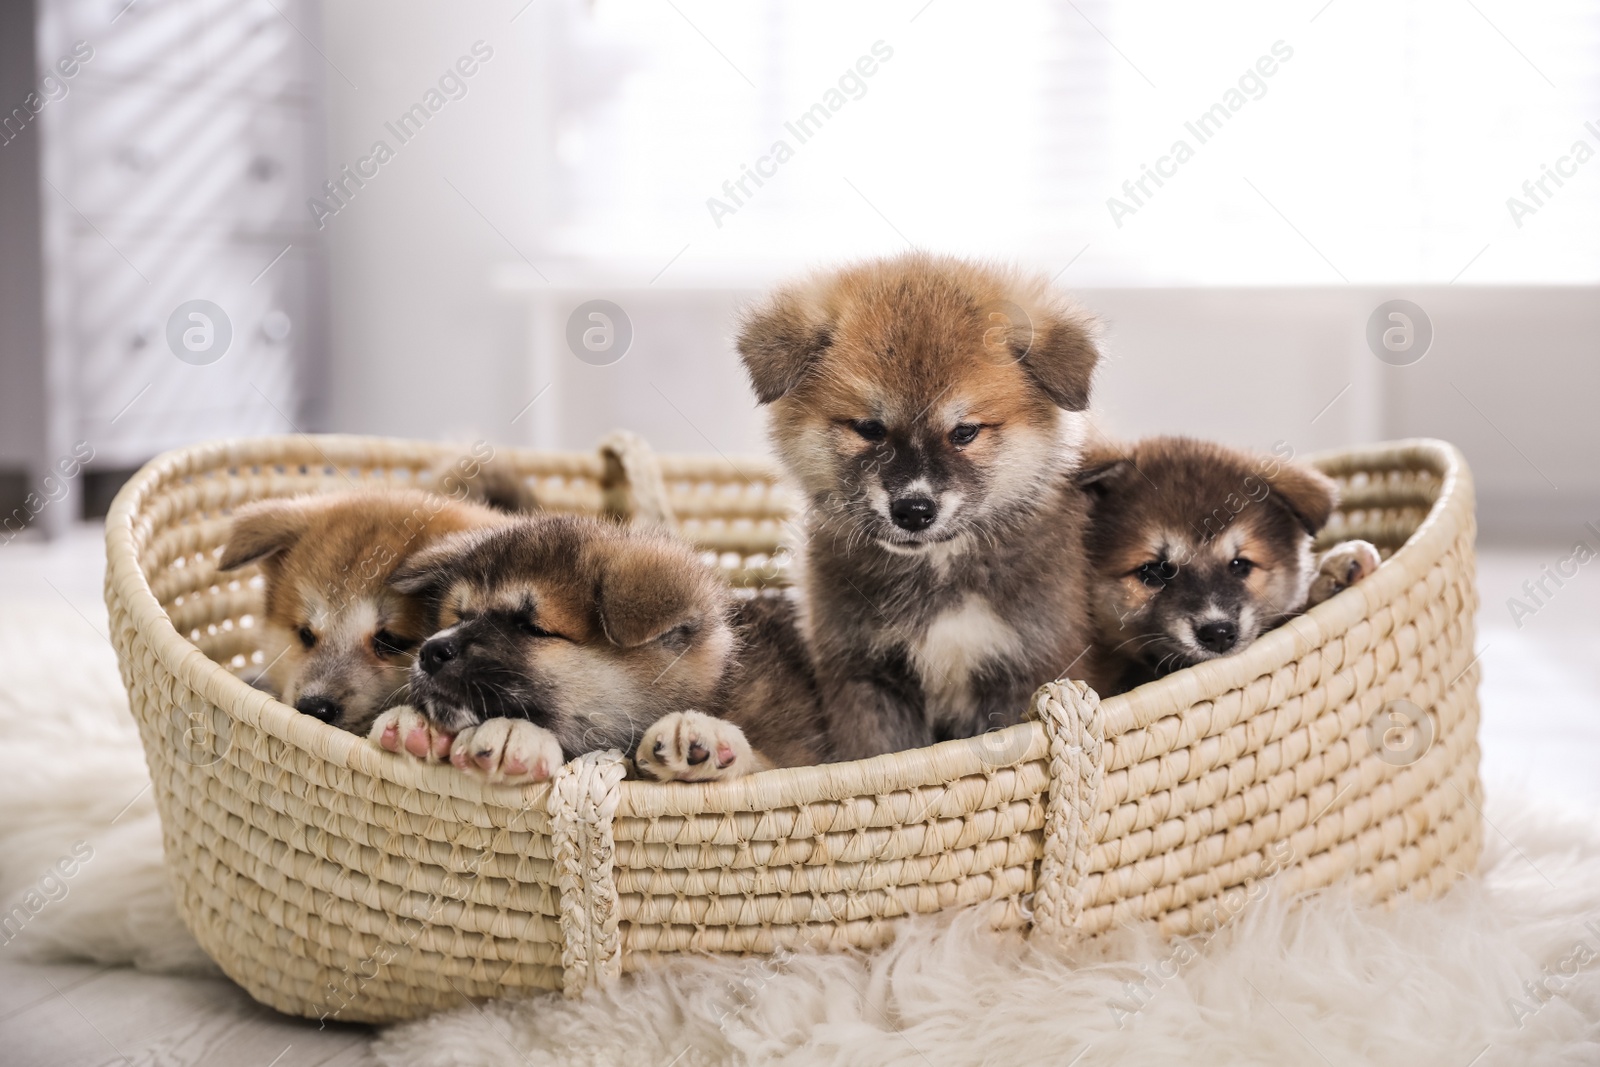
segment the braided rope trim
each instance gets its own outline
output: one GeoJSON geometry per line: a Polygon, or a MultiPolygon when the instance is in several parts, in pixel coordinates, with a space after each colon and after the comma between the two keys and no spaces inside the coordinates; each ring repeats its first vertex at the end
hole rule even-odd
{"type": "Polygon", "coordinates": [[[604,469],[602,480],[608,509],[618,517],[633,523],[673,528],[676,524],[659,462],[649,444],[639,434],[618,429],[601,441],[599,451],[604,469]]]}
{"type": "Polygon", "coordinates": [[[603,986],[621,974],[621,945],[618,927],[618,900],[613,868],[615,845],[612,827],[626,766],[619,751],[590,752],[564,765],[555,775],[549,795],[554,868],[559,892],[559,923],[563,940],[561,955],[564,995],[576,997],[589,988],[603,986]]]}
{"type": "Polygon", "coordinates": [[[1084,908],[1083,884],[1088,873],[1092,848],[1091,821],[1096,813],[1105,772],[1104,722],[1099,695],[1083,681],[1049,682],[1036,692],[1028,714],[1042,723],[1048,742],[1049,776],[1042,853],[1033,897],[1032,918],[1034,928],[1056,937],[1068,937],[1074,933],[1084,908]]]}

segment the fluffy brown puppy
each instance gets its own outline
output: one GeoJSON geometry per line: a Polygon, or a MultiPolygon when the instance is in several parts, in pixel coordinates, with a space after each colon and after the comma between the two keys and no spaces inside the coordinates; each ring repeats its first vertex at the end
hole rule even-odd
{"type": "Polygon", "coordinates": [[[737,344],[760,403],[771,406],[770,439],[807,500],[802,580],[803,629],[815,663],[832,757],[847,760],[967,736],[1018,722],[1035,687],[1066,674],[1094,681],[1082,549],[1086,504],[1072,482],[1098,349],[1096,320],[1051,290],[1046,280],[949,258],[915,254],[861,264],[780,289],[746,318],[737,344]]]}
{"type": "Polygon", "coordinates": [[[1338,486],[1325,475],[1282,454],[1258,455],[1212,443],[1178,437],[1156,437],[1122,449],[1110,446],[1092,448],[1077,479],[1093,501],[1087,546],[1092,565],[1093,611],[1100,656],[1115,675],[1111,693],[1128,689],[1181,668],[1243,649],[1265,631],[1370,574],[1381,562],[1376,549],[1365,541],[1345,541],[1317,559],[1312,542],[1338,504],[1338,486]]]}
{"type": "Polygon", "coordinates": [[[372,740],[392,751],[437,757],[447,746],[455,765],[499,781],[544,781],[566,760],[595,749],[618,748],[634,756],[642,773],[662,779],[703,780],[735,776],[775,765],[815,762],[818,752],[815,697],[786,603],[750,600],[735,610],[725,583],[688,545],[657,533],[568,516],[532,518],[448,539],[410,559],[390,580],[398,591],[426,602],[437,630],[421,647],[411,675],[411,704],[388,712],[372,727],[372,740]],[[735,657],[742,644],[749,660],[735,657]]]}
{"type": "Polygon", "coordinates": [[[405,701],[409,668],[416,648],[433,630],[422,604],[387,584],[391,572],[412,554],[453,533],[503,523],[507,516],[490,508],[416,490],[378,489],[261,501],[238,509],[217,566],[222,572],[259,562],[265,582],[265,605],[260,622],[266,664],[258,683],[298,710],[346,730],[364,734],[381,711],[405,701]]]}

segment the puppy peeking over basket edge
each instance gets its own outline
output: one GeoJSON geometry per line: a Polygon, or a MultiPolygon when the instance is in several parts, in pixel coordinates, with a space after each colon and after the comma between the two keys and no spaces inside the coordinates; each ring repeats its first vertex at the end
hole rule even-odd
{"type": "Polygon", "coordinates": [[[1346,540],[1316,556],[1312,543],[1338,505],[1338,486],[1332,479],[1282,453],[1259,455],[1207,441],[1168,436],[1144,439],[1126,446],[1100,442],[1090,448],[1076,480],[1092,500],[1086,547],[1091,566],[1092,612],[1099,651],[1115,682],[1103,695],[1124,691],[1190,666],[1242,650],[1264,633],[1372,574],[1382,562],[1377,548],[1365,540],[1346,540]]]}
{"type": "Polygon", "coordinates": [[[735,777],[772,766],[816,763],[822,754],[809,669],[794,630],[791,603],[779,597],[735,601],[720,574],[685,543],[660,533],[571,516],[540,516],[455,535],[411,557],[389,580],[395,589],[424,603],[435,631],[421,646],[410,676],[410,704],[380,715],[369,736],[384,749],[424,759],[444,759],[498,783],[548,780],[566,758],[613,747],[632,756],[641,775],[664,780],[700,781],[735,777]]]}
{"type": "Polygon", "coordinates": [[[364,734],[379,713],[403,700],[412,652],[430,632],[415,601],[386,586],[388,575],[411,554],[452,533],[505,522],[511,512],[536,510],[537,500],[508,467],[496,463],[489,445],[474,445],[470,453],[432,470],[438,493],[403,487],[373,488],[261,500],[237,508],[216,566],[221,573],[258,563],[264,582],[264,604],[258,624],[266,663],[253,682],[301,712],[345,730],[364,734]]]}
{"type": "Polygon", "coordinates": [[[490,454],[436,479],[450,496],[408,488],[375,488],[258,501],[237,509],[220,554],[219,572],[259,563],[265,586],[261,649],[269,660],[255,683],[312,717],[416,758],[451,760],[494,781],[541,780],[570,755],[620,744],[630,753],[643,732],[638,767],[654,778],[686,780],[732,777],[772,764],[815,763],[820,757],[810,676],[786,600],[758,599],[733,605],[720,576],[682,543],[664,536],[571,517],[515,518],[539,509],[534,494],[490,454]],[[789,710],[770,725],[760,712],[779,703],[789,710]],[[734,722],[746,722],[761,750],[754,750],[734,722]],[[437,714],[436,725],[407,702],[414,699],[437,714]],[[442,609],[453,633],[436,642],[442,609]],[[724,721],[688,709],[693,705],[725,713],[724,721]],[[732,652],[746,642],[753,646],[737,665],[732,652]],[[477,535],[502,530],[506,536],[487,542],[477,535]],[[483,611],[472,603],[518,609],[483,611]]]}

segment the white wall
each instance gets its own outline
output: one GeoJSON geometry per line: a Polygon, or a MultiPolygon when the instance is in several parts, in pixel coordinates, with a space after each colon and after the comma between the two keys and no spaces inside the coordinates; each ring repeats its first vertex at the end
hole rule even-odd
{"type": "MultiPolygon", "coordinates": [[[[317,425],[338,431],[490,440],[585,450],[612,427],[636,429],[663,450],[737,454],[763,450],[765,434],[730,346],[736,308],[791,269],[777,248],[768,265],[737,277],[695,275],[690,254],[678,265],[619,263],[607,248],[594,248],[583,262],[560,261],[540,241],[572,206],[555,161],[561,118],[607,92],[606,57],[576,54],[569,6],[536,1],[512,22],[518,5],[469,7],[360,1],[326,6],[324,49],[341,72],[329,74],[329,170],[360,159],[393,121],[480,39],[494,50],[461,100],[451,101],[329,220],[331,351],[317,425]],[[563,334],[572,308],[595,297],[622,305],[636,334],[627,356],[610,366],[588,366],[569,352],[563,334]]],[[[1301,452],[1410,434],[1444,436],[1464,448],[1478,476],[1481,526],[1490,535],[1574,536],[1583,520],[1600,518],[1600,424],[1591,411],[1600,395],[1600,293],[1593,287],[1340,287],[1237,289],[1087,289],[1079,295],[1111,323],[1108,360],[1096,391],[1102,427],[1114,434],[1187,432],[1263,448],[1284,439],[1301,452]],[[1378,304],[1395,296],[1415,300],[1429,313],[1437,333],[1431,351],[1413,367],[1389,367],[1372,355],[1363,339],[1367,318],[1378,304]]]]}
{"type": "Polygon", "coordinates": [[[1600,365],[1595,340],[1600,323],[1600,294],[1590,287],[1338,289],[1119,291],[1090,294],[1090,299],[1115,321],[1112,361],[1098,394],[1108,424],[1120,431],[1146,433],[1175,428],[1246,444],[1265,445],[1281,438],[1309,450],[1368,440],[1430,435],[1454,441],[1466,453],[1479,487],[1479,524],[1485,535],[1576,537],[1584,520],[1600,519],[1600,428],[1591,412],[1600,392],[1600,365]],[[1363,337],[1368,316],[1379,304],[1396,297],[1410,299],[1429,313],[1435,336],[1426,356],[1411,366],[1390,366],[1373,357],[1363,337]],[[1347,383],[1352,387],[1318,417],[1347,383]]]}
{"type": "MultiPolygon", "coordinates": [[[[1341,288],[1305,289],[1095,289],[1076,294],[1108,321],[1107,358],[1096,383],[1095,410],[1099,426],[1111,436],[1187,433],[1265,449],[1286,440],[1300,453],[1405,436],[1437,436],[1459,444],[1473,468],[1480,494],[1480,526],[1489,537],[1576,537],[1583,521],[1600,520],[1600,425],[1591,412],[1600,394],[1600,293],[1588,288],[1341,288]],[[1365,340],[1366,322],[1377,305],[1399,296],[1419,304],[1431,319],[1435,337],[1425,357],[1410,366],[1391,366],[1374,357],[1365,340]]],[[[550,389],[526,415],[541,446],[584,449],[613,427],[633,428],[667,451],[745,453],[764,450],[764,427],[731,346],[737,311],[757,290],[596,287],[527,290],[531,353],[550,389]],[[570,352],[563,333],[572,308],[595,297],[612,300],[632,319],[634,338],[627,356],[607,367],[587,366],[570,352]]]]}
{"type": "Polygon", "coordinates": [[[396,151],[337,214],[324,220],[330,256],[330,356],[319,425],[347,432],[409,436],[510,437],[509,418],[532,394],[520,310],[491,289],[490,274],[497,263],[538,255],[550,183],[547,76],[550,7],[537,2],[513,23],[514,7],[359,0],[325,5],[323,48],[339,71],[328,74],[328,178],[346,163],[354,168],[380,138],[396,151]],[[479,41],[493,53],[466,82],[466,96],[447,101],[405,145],[387,127],[428,92],[479,41]]]}

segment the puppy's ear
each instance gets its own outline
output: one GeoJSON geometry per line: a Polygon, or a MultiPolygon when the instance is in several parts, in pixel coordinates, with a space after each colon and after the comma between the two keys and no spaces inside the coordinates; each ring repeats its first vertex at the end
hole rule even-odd
{"type": "Polygon", "coordinates": [[[1275,497],[1287,508],[1308,534],[1315,536],[1326,524],[1339,501],[1338,485],[1332,479],[1309,467],[1293,463],[1283,463],[1275,473],[1265,477],[1275,497]]]}
{"type": "Polygon", "coordinates": [[[308,500],[291,498],[259,501],[242,507],[235,511],[227,539],[217,566],[218,571],[228,571],[252,562],[268,559],[293,547],[308,530],[314,506],[308,500]]]}
{"type": "Polygon", "coordinates": [[[1081,468],[1074,477],[1074,483],[1094,497],[1102,498],[1113,492],[1127,474],[1133,472],[1134,466],[1130,459],[1114,458],[1106,462],[1081,468]]]}
{"type": "Polygon", "coordinates": [[[487,458],[477,459],[475,445],[472,452],[453,459],[437,462],[430,470],[433,491],[452,500],[476,503],[510,514],[534,513],[540,510],[540,504],[534,492],[508,461],[491,455],[487,458]]]}
{"type": "Polygon", "coordinates": [[[1074,484],[1096,498],[1102,498],[1113,492],[1126,476],[1134,472],[1135,464],[1131,452],[1121,449],[1106,441],[1098,441],[1086,446],[1081,457],[1079,469],[1073,476],[1074,484]]]}
{"type": "Polygon", "coordinates": [[[1012,353],[1055,405],[1066,410],[1081,411],[1088,407],[1093,374],[1099,359],[1100,322],[1087,312],[1064,303],[1034,315],[1031,329],[1013,329],[1012,334],[1012,353]]]}
{"type": "Polygon", "coordinates": [[[453,579],[463,555],[493,530],[473,530],[454,533],[407,556],[389,576],[387,585],[406,595],[421,596],[433,595],[445,587],[453,579]]]}
{"type": "Polygon", "coordinates": [[[778,291],[768,301],[745,315],[737,341],[737,347],[760,405],[772,403],[790,391],[799,383],[813,363],[832,343],[832,325],[822,319],[802,290],[791,288],[778,291]]]}
{"type": "Polygon", "coordinates": [[[651,542],[618,541],[604,546],[596,592],[596,602],[601,628],[612,644],[622,648],[636,648],[678,629],[699,627],[723,610],[723,596],[718,582],[707,566],[676,546],[651,542]]]}

